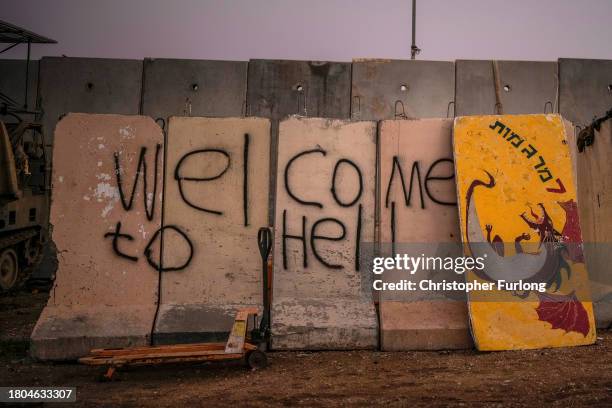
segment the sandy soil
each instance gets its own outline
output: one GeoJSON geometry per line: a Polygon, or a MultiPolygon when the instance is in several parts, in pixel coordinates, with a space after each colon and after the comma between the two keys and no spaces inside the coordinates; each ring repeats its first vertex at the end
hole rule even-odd
{"type": "Polygon", "coordinates": [[[562,407],[575,406],[612,407],[612,332],[599,333],[596,346],[528,351],[482,353],[475,351],[431,352],[406,352],[398,353],[363,351],[343,352],[269,352],[269,368],[252,372],[238,363],[178,365],[132,368],[119,371],[116,381],[106,382],[97,381],[102,369],[74,364],[51,364],[34,362],[27,357],[23,335],[30,330],[45,301],[45,294],[22,293],[0,297],[0,386],[77,386],[77,403],[68,406],[144,406],[168,407],[185,406],[252,406],[256,407],[273,406],[385,406],[389,407],[420,406],[555,406],[562,407]]]}

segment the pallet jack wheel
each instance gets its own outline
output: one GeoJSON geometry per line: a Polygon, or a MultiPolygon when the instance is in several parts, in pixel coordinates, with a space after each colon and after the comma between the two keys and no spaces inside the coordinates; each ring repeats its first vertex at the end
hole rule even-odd
{"type": "Polygon", "coordinates": [[[267,356],[263,351],[259,350],[252,350],[247,353],[246,358],[246,362],[249,367],[253,369],[261,369],[267,367],[267,356]]]}
{"type": "Polygon", "coordinates": [[[116,379],[116,367],[112,366],[108,366],[105,372],[100,374],[98,378],[99,383],[100,382],[108,382],[112,381],[116,379]]]}

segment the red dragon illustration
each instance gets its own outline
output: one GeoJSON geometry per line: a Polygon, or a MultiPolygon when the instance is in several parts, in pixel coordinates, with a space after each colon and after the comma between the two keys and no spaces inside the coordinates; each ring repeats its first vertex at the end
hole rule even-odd
{"type": "MultiPolygon", "coordinates": [[[[515,255],[505,256],[504,241],[498,234],[491,238],[493,227],[490,223],[486,225],[486,239],[483,235],[480,222],[474,203],[474,192],[477,187],[491,189],[496,185],[494,178],[489,172],[485,171],[489,181],[473,180],[466,193],[466,207],[465,226],[467,234],[467,244],[473,257],[487,257],[487,267],[482,270],[475,269],[474,273],[482,279],[495,282],[502,279],[509,282],[521,281],[528,282],[546,282],[548,289],[557,292],[562,282],[562,271],[565,270],[569,280],[571,273],[571,268],[565,258],[575,263],[584,262],[576,201],[557,202],[566,213],[566,220],[562,233],[556,229],[543,203],[538,204],[542,214],[538,215],[533,208],[529,208],[531,219],[524,212],[518,216],[537,234],[539,243],[537,252],[525,252],[520,242],[531,238],[528,233],[522,233],[514,239],[515,255]]],[[[555,328],[581,333],[586,336],[590,327],[586,310],[574,293],[567,295],[555,295],[545,293],[538,295],[540,303],[537,309],[539,320],[548,322],[555,328]]],[[[530,292],[521,294],[515,293],[519,298],[526,298],[530,292]]]]}

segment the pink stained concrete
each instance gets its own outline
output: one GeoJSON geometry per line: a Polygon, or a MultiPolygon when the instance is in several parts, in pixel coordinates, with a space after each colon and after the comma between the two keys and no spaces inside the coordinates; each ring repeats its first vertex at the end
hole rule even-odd
{"type": "MultiPolygon", "coordinates": [[[[156,145],[163,145],[162,131],[151,118],[138,116],[81,114],[69,114],[58,123],[55,136],[51,222],[53,226],[53,239],[58,249],[59,267],[51,296],[32,334],[32,353],[35,358],[56,360],[73,359],[86,354],[92,347],[114,347],[147,344],[153,321],[157,300],[158,272],[147,263],[144,250],[155,232],[161,225],[161,186],[163,150],[159,154],[157,179],[154,172],[156,145]],[[114,153],[118,152],[122,170],[121,175],[126,201],[130,196],[142,146],[146,147],[147,173],[150,197],[155,203],[153,219],[149,221],[145,214],[142,177],[139,181],[131,210],[127,211],[122,207],[116,178],[114,153]],[[113,249],[113,239],[104,235],[115,231],[118,221],[122,224],[120,233],[132,236],[134,240],[120,239],[118,245],[119,251],[137,258],[135,262],[118,256],[113,249]],[[152,194],[155,179],[157,183],[156,195],[152,194]]],[[[159,254],[158,241],[152,244],[152,260],[159,254]]]]}
{"type": "MultiPolygon", "coordinates": [[[[391,212],[392,203],[395,203],[395,240],[397,253],[417,256],[423,253],[427,256],[439,255],[448,248],[437,244],[453,243],[460,244],[458,213],[456,205],[442,205],[434,201],[449,203],[456,202],[455,179],[426,181],[427,172],[432,177],[454,176],[451,135],[453,119],[422,119],[418,120],[389,120],[381,122],[379,134],[380,146],[380,228],[379,232],[382,254],[389,257],[392,251],[391,212]],[[399,161],[404,176],[406,193],[410,195],[410,204],[406,205],[401,179],[397,167],[390,186],[394,156],[399,161]],[[421,181],[422,203],[416,171],[412,180],[412,193],[410,194],[411,175],[414,163],[418,163],[421,181]]],[[[381,328],[381,346],[383,350],[438,349],[472,347],[469,331],[466,301],[447,299],[440,293],[379,291],[381,328]]],[[[408,279],[418,282],[422,279],[430,278],[428,272],[421,271],[412,276],[403,271],[390,271],[384,273],[384,280],[390,282],[408,279]]]]}
{"type": "MultiPolygon", "coordinates": [[[[272,312],[272,346],[276,349],[343,349],[374,348],[377,344],[377,320],[370,288],[363,278],[370,273],[364,262],[357,271],[355,264],[357,240],[358,208],[362,206],[360,245],[374,242],[375,163],[376,122],[355,122],[317,118],[290,117],[280,123],[279,132],[276,203],[274,259],[274,282],[272,312]],[[311,241],[312,229],[316,221],[332,217],[345,225],[345,237],[338,241],[315,240],[316,251],[325,262],[339,267],[328,267],[315,257],[311,241]],[[359,196],[359,177],[356,170],[345,162],[338,169],[335,190],[339,200],[348,206],[339,205],[331,192],[334,166],[341,159],[351,160],[361,171],[363,189],[359,196]],[[283,215],[285,211],[285,232],[290,235],[302,235],[302,217],[306,217],[306,246],[307,268],[303,264],[304,253],[301,242],[291,238],[283,243],[283,215]],[[288,171],[286,184],[285,172],[290,160],[300,153],[315,149],[321,152],[303,155],[293,161],[288,171]],[[302,201],[317,202],[322,207],[300,203],[288,193],[287,182],[291,192],[302,201]],[[287,259],[286,269],[283,263],[283,250],[287,259]]],[[[315,236],[340,237],[343,231],[336,222],[324,222],[317,227],[315,236]]]]}
{"type": "MultiPolygon", "coordinates": [[[[164,272],[162,278],[161,306],[154,335],[180,341],[181,335],[220,335],[231,330],[236,308],[262,305],[262,263],[257,241],[258,229],[268,225],[270,135],[270,120],[262,118],[229,118],[171,117],[169,123],[165,188],[164,224],[178,227],[187,235],[193,246],[191,262],[182,270],[164,272]],[[178,168],[180,178],[210,178],[220,175],[217,179],[202,181],[182,180],[182,197],[175,175],[178,168]],[[227,154],[216,152],[200,152],[207,149],[221,150],[227,154]],[[246,146],[248,153],[247,164],[244,158],[246,146]],[[245,198],[247,205],[247,217],[245,221],[245,198]],[[245,182],[247,188],[246,199],[244,191],[245,182]],[[201,209],[222,213],[211,213],[201,209]],[[244,144],[248,134],[248,144],[244,144]],[[245,164],[247,177],[245,181],[245,164]]],[[[164,265],[169,267],[183,264],[189,256],[189,248],[180,236],[170,233],[164,243],[164,265]]]]}

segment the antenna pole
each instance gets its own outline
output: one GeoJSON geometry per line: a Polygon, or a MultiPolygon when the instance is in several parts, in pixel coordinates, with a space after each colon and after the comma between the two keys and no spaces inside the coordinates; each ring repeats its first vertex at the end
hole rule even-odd
{"type": "Polygon", "coordinates": [[[417,47],[416,42],[416,0],[412,0],[412,36],[411,55],[411,59],[414,60],[416,59],[416,55],[420,54],[421,49],[417,47]]]}

